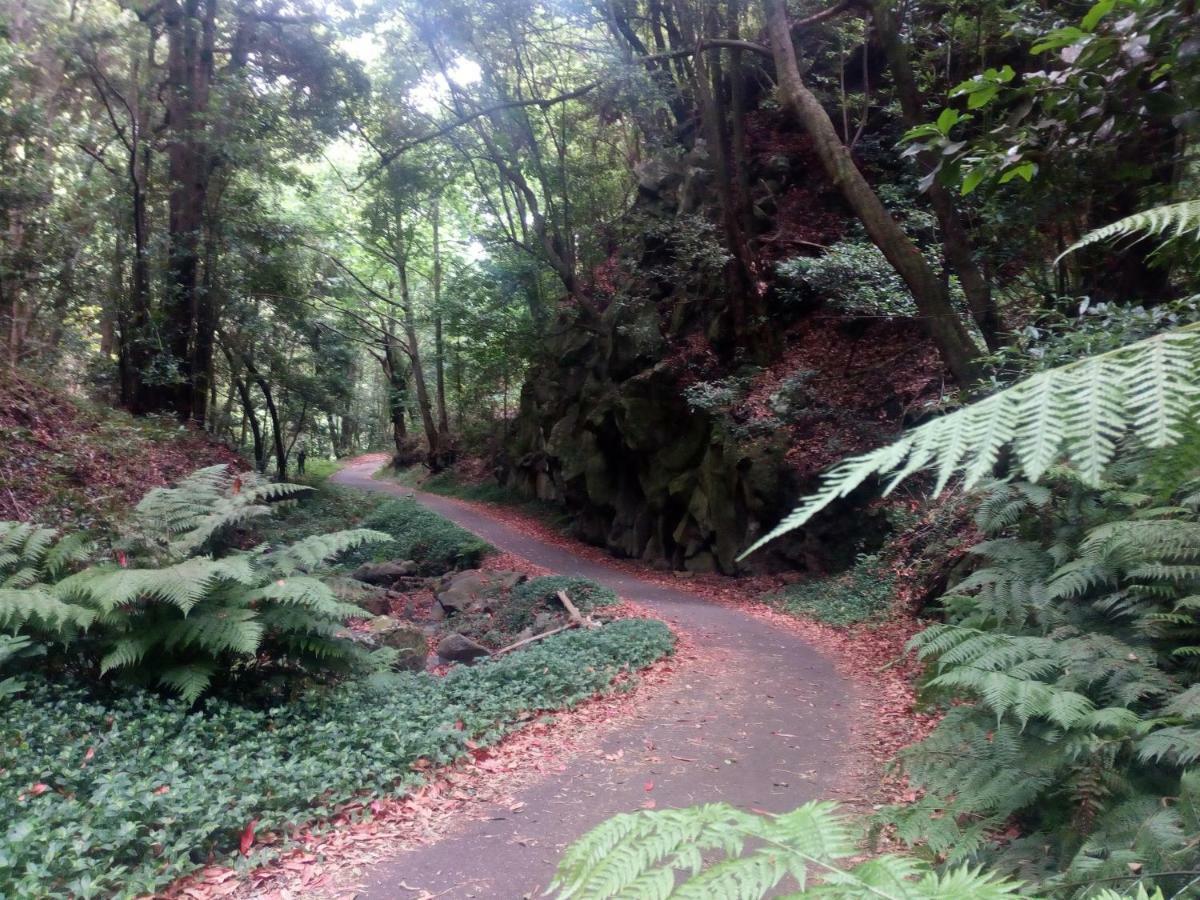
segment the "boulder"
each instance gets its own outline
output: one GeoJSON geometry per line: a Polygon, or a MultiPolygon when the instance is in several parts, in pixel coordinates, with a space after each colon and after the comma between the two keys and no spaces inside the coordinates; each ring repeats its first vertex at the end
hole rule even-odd
{"type": "Polygon", "coordinates": [[[480,570],[467,570],[449,576],[443,580],[442,585],[434,594],[443,613],[481,612],[525,579],[524,574],[513,572],[491,572],[480,570]]]}
{"type": "Polygon", "coordinates": [[[393,665],[397,669],[407,671],[420,671],[424,669],[428,655],[428,644],[425,634],[419,627],[385,616],[379,616],[370,622],[370,635],[377,646],[389,647],[397,651],[398,655],[393,665]]]}
{"type": "Polygon", "coordinates": [[[391,585],[402,578],[416,574],[417,570],[416,564],[410,560],[395,560],[379,563],[366,563],[360,566],[351,573],[351,578],[373,585],[391,585]]]}
{"type": "Polygon", "coordinates": [[[470,664],[483,657],[489,656],[490,652],[487,648],[465,635],[453,633],[443,638],[438,645],[437,650],[438,656],[446,662],[454,662],[470,664]]]}

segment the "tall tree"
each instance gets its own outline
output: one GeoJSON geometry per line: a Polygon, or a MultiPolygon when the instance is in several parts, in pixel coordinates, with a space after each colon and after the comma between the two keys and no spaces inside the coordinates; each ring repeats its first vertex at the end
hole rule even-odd
{"type": "Polygon", "coordinates": [[[797,61],[785,0],[764,0],[768,32],[776,68],[781,98],[810,136],[815,150],[830,179],[839,189],[872,240],[904,280],[915,300],[924,324],[951,372],[963,386],[971,386],[980,375],[979,352],[958,314],[951,304],[947,284],[932,268],[917,247],[885,207],[858,168],[825,109],[804,83],[797,61]]]}

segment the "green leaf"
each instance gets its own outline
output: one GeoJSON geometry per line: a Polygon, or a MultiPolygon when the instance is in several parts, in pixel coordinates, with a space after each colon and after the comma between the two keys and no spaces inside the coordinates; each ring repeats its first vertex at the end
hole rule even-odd
{"type": "Polygon", "coordinates": [[[999,88],[994,84],[988,84],[968,94],[968,109],[978,109],[988,104],[997,96],[999,88]]]}
{"type": "Polygon", "coordinates": [[[1087,37],[1087,32],[1075,26],[1070,26],[1050,32],[1031,47],[1031,52],[1036,54],[1059,49],[1073,44],[1087,37]]]}
{"type": "Polygon", "coordinates": [[[1037,171],[1037,167],[1035,163],[1029,161],[1025,161],[1004,171],[999,178],[999,183],[1004,184],[1009,182],[1017,177],[1021,177],[1027,182],[1031,181],[1037,171]]]}
{"type": "Polygon", "coordinates": [[[1099,0],[1099,2],[1095,3],[1085,15],[1081,21],[1080,26],[1084,32],[1092,32],[1104,17],[1108,15],[1116,6],[1116,0],[1099,0]]]}
{"type": "Polygon", "coordinates": [[[960,190],[961,195],[966,196],[973,192],[983,181],[987,173],[985,167],[981,165],[977,165],[965,173],[960,190]]]}
{"type": "Polygon", "coordinates": [[[959,120],[959,115],[957,111],[951,108],[946,108],[940,113],[936,122],[936,127],[941,134],[948,136],[950,131],[959,120]]]}

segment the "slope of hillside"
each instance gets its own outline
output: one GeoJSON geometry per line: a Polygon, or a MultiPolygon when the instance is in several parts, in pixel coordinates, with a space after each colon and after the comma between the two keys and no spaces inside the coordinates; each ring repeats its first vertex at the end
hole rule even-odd
{"type": "Polygon", "coordinates": [[[239,457],[201,432],[183,427],[168,419],[139,419],[52,389],[22,374],[4,371],[0,375],[0,520],[25,520],[87,528],[105,525],[140,498],[148,489],[174,480],[197,468],[218,463],[242,464],[239,457]]]}

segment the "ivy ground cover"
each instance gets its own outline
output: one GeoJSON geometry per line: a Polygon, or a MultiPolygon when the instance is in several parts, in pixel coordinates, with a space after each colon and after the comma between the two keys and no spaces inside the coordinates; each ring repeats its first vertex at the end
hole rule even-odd
{"type": "Polygon", "coordinates": [[[100,700],[82,688],[35,681],[20,695],[0,700],[0,879],[6,897],[135,896],[149,893],[210,860],[233,855],[252,821],[259,834],[326,817],[355,798],[403,791],[421,778],[420,769],[450,763],[474,745],[492,744],[538,711],[569,707],[609,687],[620,673],[639,669],[670,652],[674,641],[666,626],[654,620],[626,619],[593,631],[557,635],[527,650],[472,668],[457,668],[441,679],[424,673],[396,675],[384,687],[353,683],[308,695],[279,709],[255,710],[209,699],[198,712],[155,694],[136,693],[100,700]]]}

